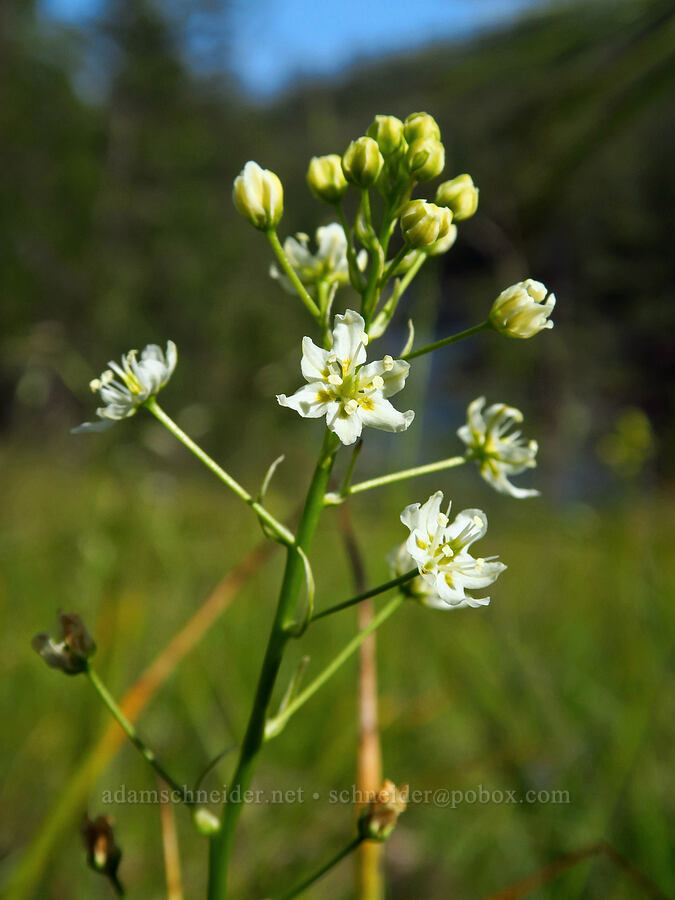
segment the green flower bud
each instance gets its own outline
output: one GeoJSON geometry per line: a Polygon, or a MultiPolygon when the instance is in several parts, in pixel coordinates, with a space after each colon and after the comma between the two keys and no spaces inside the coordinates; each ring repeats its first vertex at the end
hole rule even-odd
{"type": "Polygon", "coordinates": [[[192,817],[194,825],[200,834],[209,837],[215,834],[221,827],[219,819],[205,807],[200,807],[194,810],[192,817]]]}
{"type": "Polygon", "coordinates": [[[236,207],[241,214],[245,218],[255,227],[261,230],[268,230],[274,228],[279,222],[283,213],[283,187],[277,175],[269,170],[264,170],[256,162],[248,161],[234,182],[233,199],[236,207]]]}
{"type": "Polygon", "coordinates": [[[446,235],[435,242],[431,245],[425,248],[425,253],[429,256],[437,256],[446,253],[454,244],[457,238],[458,232],[456,225],[452,224],[449,229],[446,235]]]}
{"type": "Polygon", "coordinates": [[[437,189],[435,201],[438,205],[452,209],[454,221],[462,221],[474,215],[477,209],[479,190],[475,187],[471,175],[463,174],[455,178],[442,183],[437,189]]]}
{"type": "Polygon", "coordinates": [[[414,141],[409,147],[406,160],[409,173],[418,182],[428,181],[438,176],[443,170],[445,163],[445,152],[443,144],[435,138],[421,138],[414,141]]]}
{"type": "Polygon", "coordinates": [[[343,174],[341,158],[336,154],[317,157],[313,157],[310,162],[306,176],[307,184],[314,195],[319,199],[332,204],[340,200],[348,189],[348,184],[343,174]]]}
{"type": "Polygon", "coordinates": [[[450,229],[452,222],[452,214],[449,209],[435,205],[422,199],[418,199],[408,203],[404,209],[400,219],[402,235],[405,241],[413,248],[422,248],[433,244],[446,236],[450,229]]]}
{"type": "Polygon", "coordinates": [[[364,136],[350,143],[342,158],[342,167],[346,180],[362,188],[367,188],[374,184],[378,177],[384,163],[383,157],[375,140],[370,137],[364,136]]]}
{"type": "Polygon", "coordinates": [[[406,119],[404,125],[404,135],[408,143],[411,144],[418,139],[431,138],[440,141],[441,135],[440,129],[437,123],[433,117],[427,113],[423,112],[417,112],[409,115],[406,119]]]}
{"type": "Polygon", "coordinates": [[[403,132],[404,126],[402,121],[395,116],[377,115],[367,130],[367,135],[376,141],[381,152],[384,157],[388,157],[394,154],[400,148],[403,138],[403,132]]]}

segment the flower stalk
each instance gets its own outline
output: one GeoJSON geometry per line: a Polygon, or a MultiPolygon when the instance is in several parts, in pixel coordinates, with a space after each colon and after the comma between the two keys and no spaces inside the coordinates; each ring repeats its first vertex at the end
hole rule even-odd
{"type": "Polygon", "coordinates": [[[295,712],[309,700],[339,669],[358,649],[366,638],[397,611],[404,599],[404,595],[400,594],[390,600],[374,617],[372,621],[368,626],[357,633],[354,637],[343,649],[305,689],[288,705],[280,716],[272,719],[274,734],[278,734],[295,712]]]}
{"type": "Polygon", "coordinates": [[[348,484],[342,488],[340,492],[333,492],[326,494],[324,501],[327,506],[340,505],[349,496],[390,484],[459,466],[467,462],[467,456],[456,456],[428,464],[399,471],[353,484],[348,484]]]}
{"type": "Polygon", "coordinates": [[[86,672],[87,677],[106,707],[126,734],[130,741],[159,776],[165,781],[187,806],[194,806],[195,802],[184,788],[172,777],[158,760],[153,752],[140,737],[134,726],[124,714],[93,668],[88,666],[86,672]]]}
{"type": "Polygon", "coordinates": [[[144,405],[162,424],[208,468],[241,499],[252,508],[262,523],[272,530],[279,541],[289,547],[293,545],[295,539],[292,533],[281,523],[257,500],[217,463],[178,426],[159,405],[153,396],[144,405]]]}
{"type": "MultiPolygon", "coordinates": [[[[265,738],[265,721],[292,624],[296,605],[305,577],[304,566],[297,547],[308,553],[323,507],[323,499],[332,468],[339,441],[333,433],[326,429],[318,461],[307,495],[295,542],[288,547],[286,565],[274,620],[271,629],[251,712],[241,747],[239,759],[231,783],[231,798],[225,801],[221,829],[211,838],[209,860],[208,900],[222,900],[226,898],[230,856],[237,823],[243,807],[243,797],[251,782],[257,759],[265,738]]],[[[294,705],[290,704],[283,716],[288,719],[288,710],[294,705]]]]}
{"type": "Polygon", "coordinates": [[[364,839],[359,834],[353,839],[325,864],[301,883],[290,890],[278,896],[277,900],[291,900],[301,894],[314,884],[329,871],[337,865],[360,846],[364,839]]]}
{"type": "Polygon", "coordinates": [[[270,244],[285,274],[292,284],[301,300],[315,320],[320,322],[321,314],[319,308],[308,292],[290,263],[279,240],[276,229],[267,229],[266,234],[270,244]]]}

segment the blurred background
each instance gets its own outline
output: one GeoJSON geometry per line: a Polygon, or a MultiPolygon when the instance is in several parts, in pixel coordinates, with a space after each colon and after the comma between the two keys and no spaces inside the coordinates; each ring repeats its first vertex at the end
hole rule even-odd
{"type": "MultiPolygon", "coordinates": [[[[0,709],[6,725],[0,748],[0,878],[12,899],[111,896],[107,885],[86,868],[78,830],[83,812],[113,814],[124,855],[120,874],[132,897],[165,897],[158,807],[101,803],[106,789],[155,786],[130,746],[83,777],[107,719],[85,683],[47,670],[29,648],[32,634],[52,628],[57,609],[80,611],[98,640],[98,670],[119,697],[260,539],[257,523],[146,415],[99,435],[72,437],[68,429],[93,415],[88,381],[128,348],[175,339],[180,364],[161,402],[189,433],[253,491],[276,454],[287,454],[269,497],[278,516],[292,516],[307,482],[322,430],[277,407],[273,394],[298,387],[299,337],[311,329],[303,307],[268,278],[267,242],[234,213],[231,182],[250,157],[279,174],[286,190],[281,237],[330,221],[303,181],[310,156],[341,151],[380,113],[431,112],[440,125],[448,157],[445,178],[469,171],[481,191],[479,208],[448,255],[424,266],[382,345],[396,354],[412,315],[420,344],[475,324],[504,286],[531,275],[556,292],[555,329],[527,343],[483,335],[419,362],[407,383],[405,403],[418,413],[406,440],[371,433],[359,461],[358,479],[460,452],[456,432],[470,400],[482,394],[525,411],[525,434],[540,440],[539,468],[520,482],[541,488],[542,498],[519,502],[488,492],[475,471],[456,470],[353,500],[353,518],[372,584],[387,578],[385,553],[403,537],[399,509],[441,487],[457,507],[482,506],[491,521],[484,553],[498,553],[509,565],[487,610],[435,613],[408,606],[381,632],[379,657],[385,774],[418,788],[569,791],[569,804],[412,806],[388,848],[389,897],[489,898],[567,853],[607,840],[644,881],[604,857],[591,857],[527,894],[540,899],[666,896],[675,889],[672,846],[673,599],[674,457],[673,324],[675,10],[668,0],[592,0],[566,4],[518,0],[340,3],[203,0],[8,0],[0,6],[0,609],[0,709]]],[[[215,754],[241,737],[275,598],[282,559],[274,551],[242,585],[225,614],[168,675],[140,719],[140,730],[182,781],[192,782],[215,754]]],[[[351,786],[355,762],[355,665],[347,666],[264,755],[258,786],[319,792],[351,786]]],[[[248,809],[237,847],[237,897],[263,896],[341,843],[352,822],[350,808],[319,802],[248,809]]],[[[326,514],[314,553],[320,598],[349,596],[352,580],[333,515],[326,514]]],[[[185,897],[203,896],[204,852],[184,813],[177,809],[185,897]]],[[[316,669],[354,632],[354,616],[347,613],[309,632],[305,643],[316,669]]],[[[351,897],[353,879],[347,862],[308,897],[351,897]]],[[[215,787],[229,778],[233,757],[226,757],[206,780],[215,787]]],[[[345,289],[335,308],[354,303],[345,289]]]]}

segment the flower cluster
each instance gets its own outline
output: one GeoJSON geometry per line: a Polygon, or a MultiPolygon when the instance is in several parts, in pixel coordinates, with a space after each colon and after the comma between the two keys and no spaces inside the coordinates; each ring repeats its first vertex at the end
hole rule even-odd
{"type": "Polygon", "coordinates": [[[327,427],[337,435],[343,444],[350,445],[358,439],[365,425],[392,432],[406,431],[414,419],[414,411],[398,412],[387,398],[399,392],[404,386],[409,370],[408,362],[386,356],[381,360],[366,364],[366,346],[368,342],[363,316],[352,310],[347,310],[344,315],[336,315],[331,350],[320,349],[308,336],[303,337],[301,371],[307,383],[290,396],[279,394],[276,398],[280,405],[293,409],[305,418],[318,418],[325,416],[327,427]]]}

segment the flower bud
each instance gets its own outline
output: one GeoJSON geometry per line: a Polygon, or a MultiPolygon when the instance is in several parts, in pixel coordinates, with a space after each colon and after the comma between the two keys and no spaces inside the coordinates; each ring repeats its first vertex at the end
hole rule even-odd
{"type": "Polygon", "coordinates": [[[348,189],[348,185],[342,170],[341,158],[336,154],[317,157],[313,157],[310,162],[306,176],[307,184],[314,195],[319,199],[332,204],[340,200],[348,189]]]}
{"type": "Polygon", "coordinates": [[[368,188],[375,183],[381,171],[384,161],[376,141],[369,137],[364,136],[350,143],[342,158],[342,167],[346,180],[362,188],[368,188]]]}
{"type": "Polygon", "coordinates": [[[443,144],[435,138],[419,138],[412,143],[408,150],[406,161],[409,173],[416,181],[421,182],[432,180],[442,172],[445,165],[445,152],[443,144]]]}
{"type": "Polygon", "coordinates": [[[452,214],[450,210],[421,199],[417,199],[408,203],[404,209],[400,219],[402,233],[406,243],[415,248],[426,247],[433,244],[447,235],[452,223],[452,214]]]}
{"type": "Polygon", "coordinates": [[[530,338],[542,330],[553,328],[553,322],[548,319],[556,303],[556,299],[553,293],[547,295],[547,288],[540,282],[528,279],[504,290],[494,302],[489,317],[490,324],[499,332],[510,337],[522,339],[530,338]]]}
{"type": "Polygon", "coordinates": [[[439,126],[433,117],[425,112],[417,112],[409,115],[406,119],[404,125],[404,135],[408,143],[410,144],[419,139],[430,138],[440,141],[441,134],[439,126]]]}
{"type": "Polygon", "coordinates": [[[408,786],[404,785],[399,789],[391,780],[385,780],[380,789],[371,802],[362,812],[358,824],[359,833],[362,838],[384,842],[390,836],[396,825],[399,815],[406,810],[408,795],[408,786]]]}
{"type": "Polygon", "coordinates": [[[261,230],[268,230],[274,228],[279,222],[283,213],[283,187],[277,175],[269,170],[263,169],[253,161],[248,161],[234,182],[233,199],[236,207],[241,214],[245,218],[255,227],[261,230]]]}
{"type": "Polygon", "coordinates": [[[194,811],[192,816],[194,825],[200,834],[204,836],[210,837],[220,830],[221,825],[219,819],[205,807],[199,807],[194,811]]]}
{"type": "Polygon", "coordinates": [[[67,614],[59,614],[60,640],[56,643],[49,635],[42,633],[37,635],[33,638],[31,643],[34,650],[41,655],[48,666],[58,669],[69,675],[74,675],[84,672],[88,669],[88,659],[96,652],[96,645],[77,613],[67,614]]]}
{"type": "Polygon", "coordinates": [[[476,188],[470,175],[462,174],[453,179],[444,182],[438,187],[435,200],[438,205],[446,206],[452,210],[454,221],[462,221],[474,215],[478,205],[478,188],[476,188]]]}
{"type": "Polygon", "coordinates": [[[457,238],[458,230],[454,224],[451,224],[446,235],[424,249],[427,256],[438,256],[447,252],[454,244],[457,238]]]}
{"type": "Polygon", "coordinates": [[[376,115],[373,121],[367,131],[367,135],[376,141],[381,153],[385,158],[391,156],[400,148],[403,138],[403,132],[404,126],[402,121],[395,116],[381,115],[376,115]]]}
{"type": "Polygon", "coordinates": [[[124,892],[118,878],[117,874],[122,854],[115,841],[112,825],[113,821],[111,817],[101,816],[93,820],[86,814],[82,826],[82,834],[87,854],[87,862],[92,869],[108,878],[118,895],[122,895],[124,892]]]}

